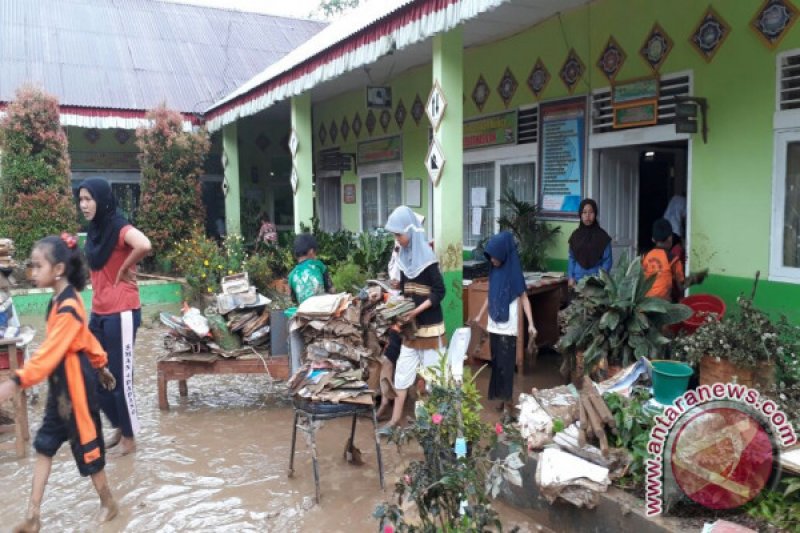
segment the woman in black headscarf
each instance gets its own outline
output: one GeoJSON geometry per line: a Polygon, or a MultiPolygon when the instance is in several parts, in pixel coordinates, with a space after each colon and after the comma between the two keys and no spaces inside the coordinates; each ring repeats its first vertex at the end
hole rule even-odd
{"type": "Polygon", "coordinates": [[[597,274],[600,269],[610,271],[613,261],[612,255],[611,238],[606,231],[602,229],[597,221],[597,205],[595,201],[587,198],[581,201],[578,212],[580,219],[579,227],[571,234],[569,242],[568,281],[570,287],[574,287],[579,280],[584,277],[597,274]]]}
{"type": "Polygon", "coordinates": [[[123,455],[135,450],[134,436],[139,427],[133,385],[133,346],[136,332],[141,321],[141,307],[135,269],[136,264],[151,252],[151,243],[143,233],[131,225],[117,210],[117,203],[109,183],[103,178],[89,178],[79,185],[79,207],[89,224],[85,252],[90,268],[92,287],[92,309],[89,327],[108,355],[108,367],[116,379],[117,384],[115,390],[98,389],[101,408],[116,429],[115,436],[107,443],[109,448],[120,443],[123,455]]]}

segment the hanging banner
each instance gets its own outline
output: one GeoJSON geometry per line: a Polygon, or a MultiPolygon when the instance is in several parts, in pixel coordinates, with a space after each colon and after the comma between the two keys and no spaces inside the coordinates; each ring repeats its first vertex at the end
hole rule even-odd
{"type": "Polygon", "coordinates": [[[541,104],[539,111],[539,187],[543,213],[552,216],[577,216],[577,211],[583,192],[586,152],[586,99],[583,97],[541,104]]]}
{"type": "Polygon", "coordinates": [[[397,161],[402,158],[401,139],[399,135],[386,138],[358,143],[357,158],[358,164],[367,164],[391,161],[397,161]]]}
{"type": "Polygon", "coordinates": [[[510,144],[516,144],[517,120],[517,111],[508,112],[464,121],[463,130],[463,146],[464,150],[510,144]]]}

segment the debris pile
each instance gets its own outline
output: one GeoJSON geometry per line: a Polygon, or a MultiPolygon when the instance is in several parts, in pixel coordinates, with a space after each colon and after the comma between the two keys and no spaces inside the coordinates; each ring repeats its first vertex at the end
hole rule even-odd
{"type": "Polygon", "coordinates": [[[7,289],[16,284],[16,280],[14,277],[13,272],[17,265],[17,264],[13,257],[15,249],[13,240],[6,238],[0,238],[0,289],[7,289]]]}
{"type": "Polygon", "coordinates": [[[290,392],[298,397],[318,402],[372,404],[375,385],[368,384],[376,381],[380,367],[381,340],[388,329],[404,314],[415,307],[410,300],[397,299],[384,302],[384,289],[377,284],[361,291],[356,298],[345,293],[315,296],[306,300],[299,306],[290,327],[301,330],[306,347],[301,358],[303,365],[289,380],[290,392]]]}
{"type": "Polygon", "coordinates": [[[180,316],[164,312],[160,314],[160,321],[169,328],[164,338],[164,347],[172,354],[181,354],[203,358],[209,355],[228,357],[236,357],[247,354],[252,354],[254,350],[262,351],[267,350],[270,337],[270,310],[268,306],[272,301],[259,293],[250,285],[247,272],[222,278],[222,293],[215,295],[215,301],[202,312],[198,309],[185,304],[180,316]]]}

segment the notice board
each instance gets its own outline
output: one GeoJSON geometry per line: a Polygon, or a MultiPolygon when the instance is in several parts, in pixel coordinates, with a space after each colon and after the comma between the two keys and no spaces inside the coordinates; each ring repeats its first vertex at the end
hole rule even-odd
{"type": "Polygon", "coordinates": [[[543,214],[553,216],[577,216],[577,211],[583,194],[586,163],[586,99],[582,97],[540,104],[539,115],[539,191],[543,214]]]}

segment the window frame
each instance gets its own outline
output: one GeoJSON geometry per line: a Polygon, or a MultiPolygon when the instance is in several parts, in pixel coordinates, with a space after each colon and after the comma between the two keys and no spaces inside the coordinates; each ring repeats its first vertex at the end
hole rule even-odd
{"type": "MultiPolygon", "coordinates": [[[[498,218],[500,217],[502,192],[500,188],[502,179],[501,168],[505,166],[525,164],[534,164],[533,187],[533,199],[534,203],[538,202],[537,178],[538,179],[536,167],[538,164],[538,158],[536,153],[527,155],[519,154],[516,155],[508,154],[503,157],[498,158],[497,149],[493,153],[471,152],[465,152],[464,157],[463,166],[491,163],[494,163],[494,181],[493,183],[495,192],[494,205],[495,217],[493,223],[494,233],[499,232],[498,218]]],[[[462,224],[461,233],[464,233],[464,224],[467,224],[468,217],[465,212],[462,217],[462,224]]],[[[520,145],[526,148],[531,147],[535,150],[537,143],[533,143],[525,145],[520,145]]],[[[462,243],[464,250],[474,250],[475,246],[469,246],[462,243]]]]}
{"type": "Polygon", "coordinates": [[[772,204],[772,225],[770,239],[770,257],[769,280],[774,281],[793,283],[800,283],[800,267],[788,267],[783,265],[783,256],[785,212],[788,144],[795,142],[800,143],[800,129],[776,131],[774,137],[773,185],[772,204]]]}
{"type": "MultiPolygon", "coordinates": [[[[383,197],[382,199],[383,187],[381,177],[386,174],[399,174],[401,185],[401,200],[400,205],[404,205],[405,199],[405,176],[401,164],[393,162],[386,164],[379,164],[364,166],[359,169],[359,199],[358,204],[360,209],[359,224],[359,229],[361,232],[365,231],[363,214],[364,208],[363,181],[369,179],[375,179],[377,184],[377,198],[378,201],[377,210],[379,217],[383,207],[383,197]]],[[[378,227],[382,227],[380,219],[378,227]]]]}

